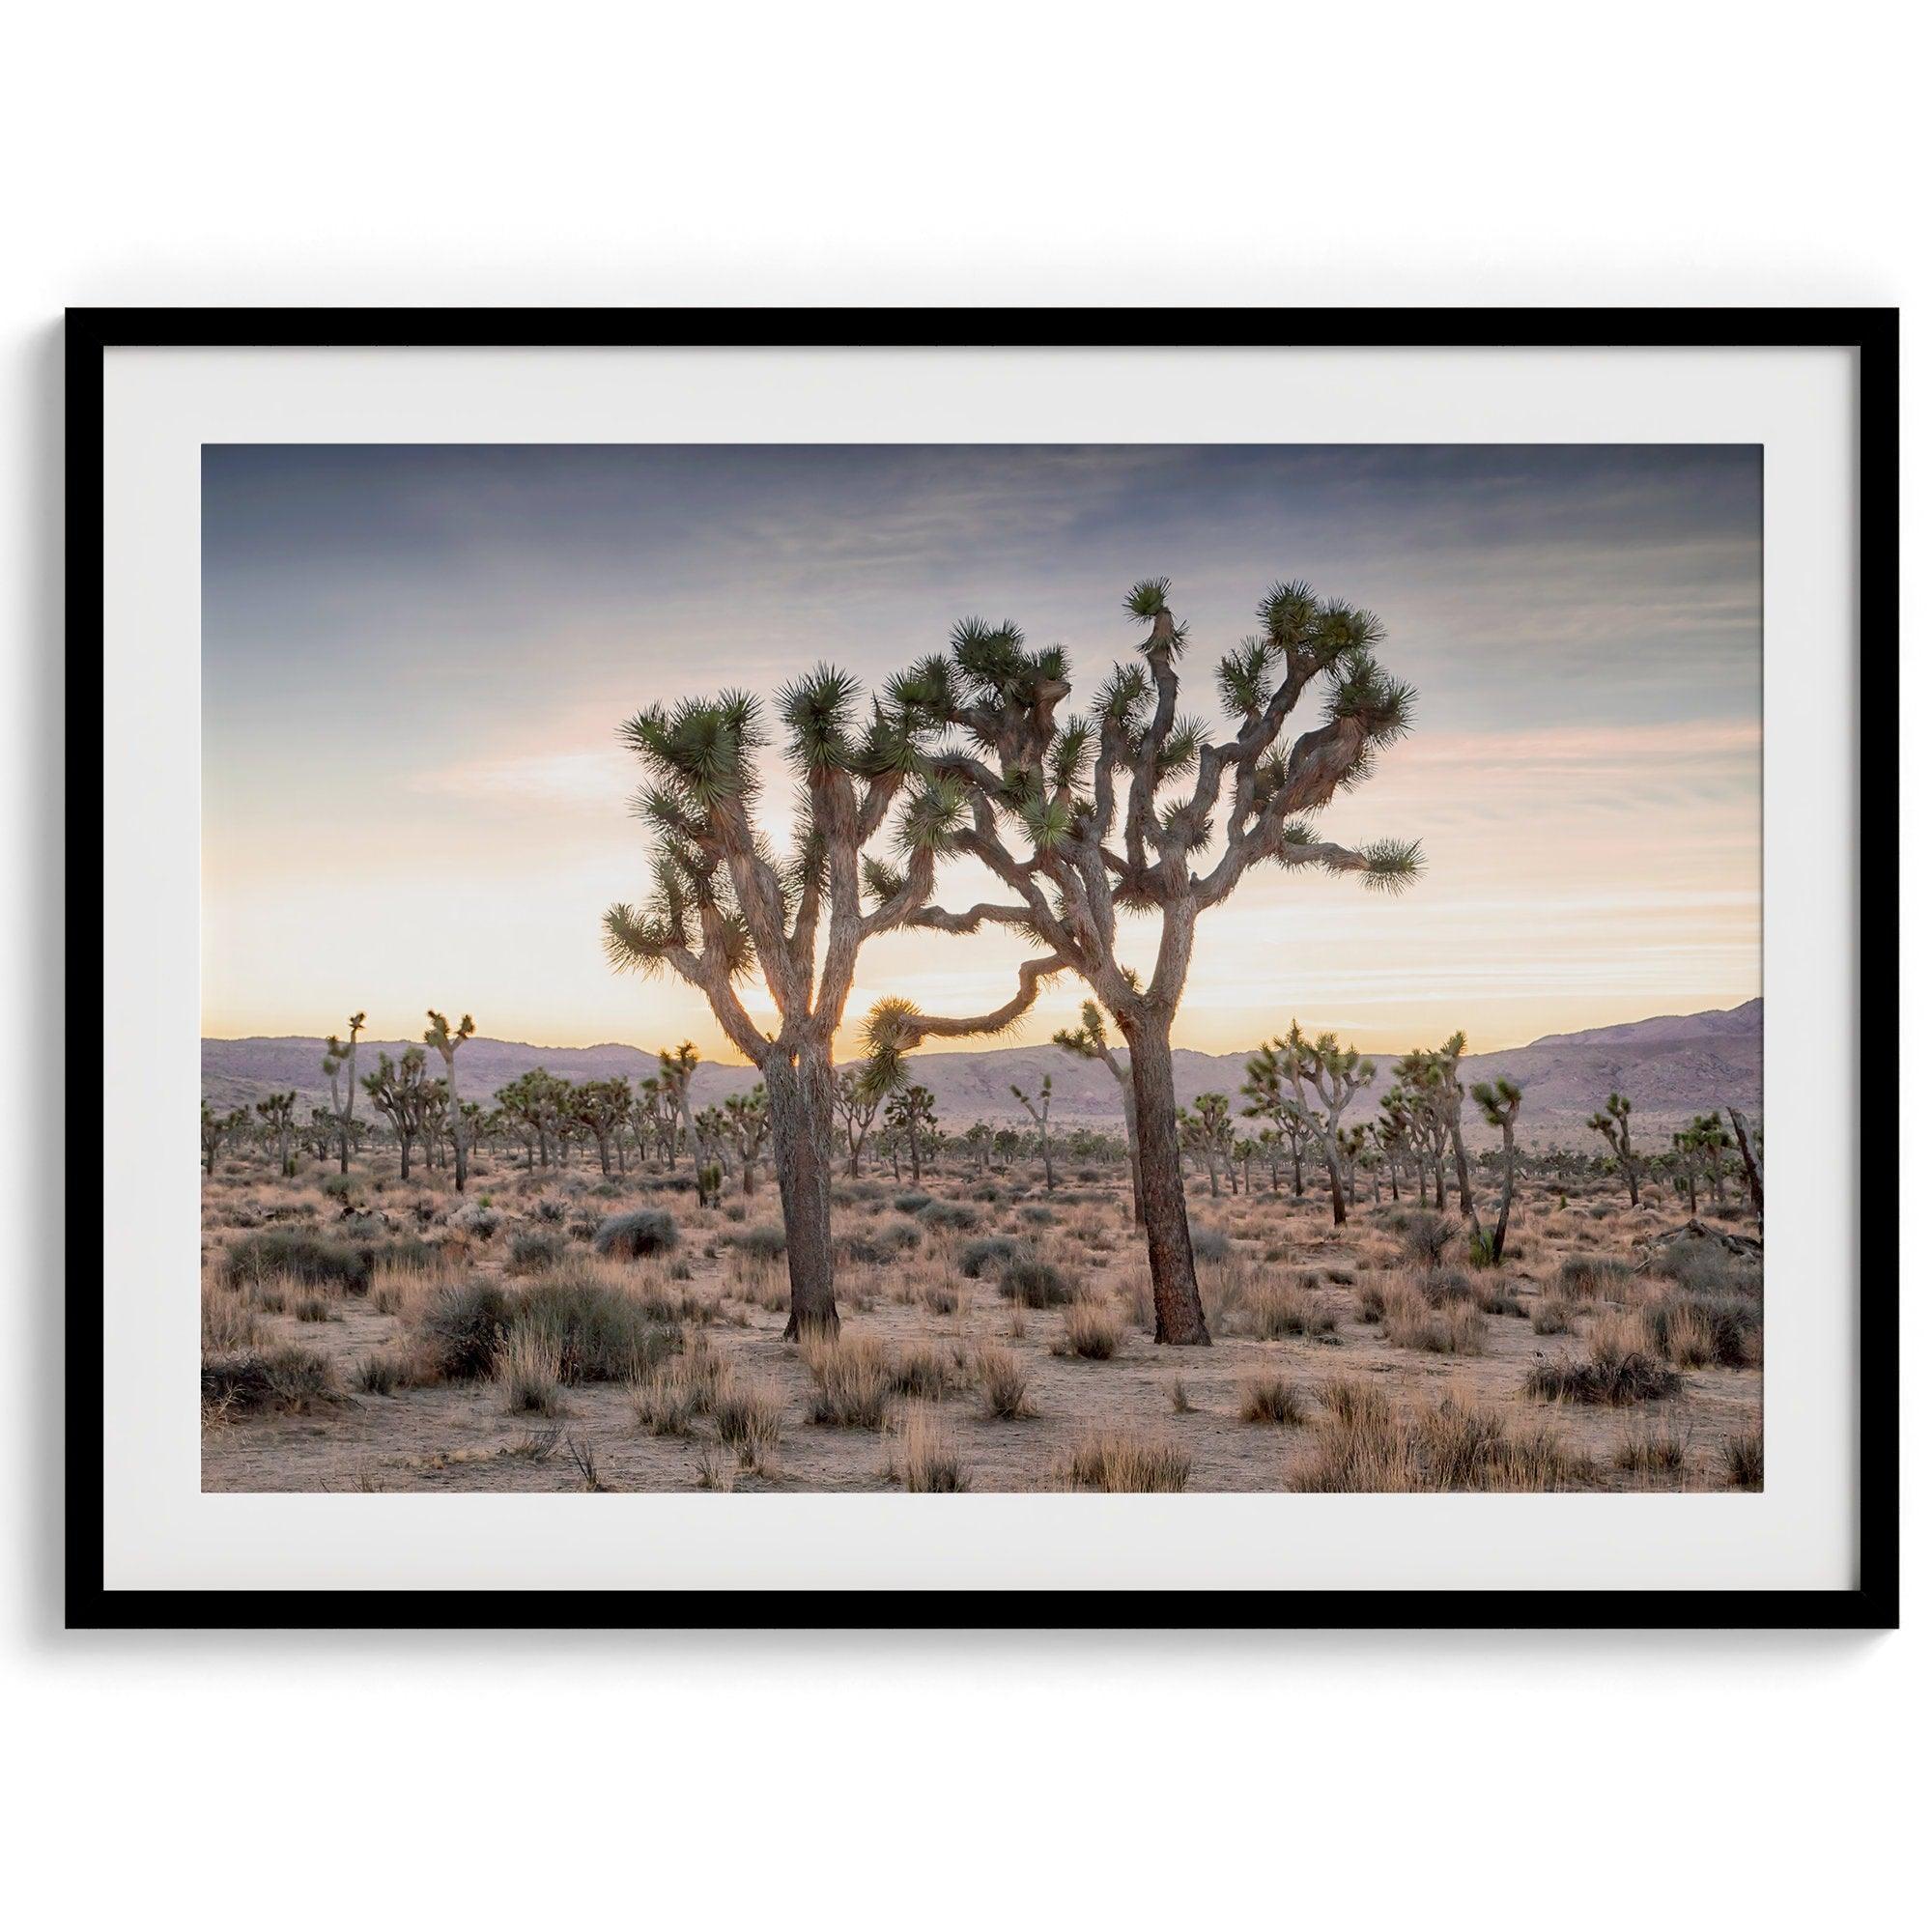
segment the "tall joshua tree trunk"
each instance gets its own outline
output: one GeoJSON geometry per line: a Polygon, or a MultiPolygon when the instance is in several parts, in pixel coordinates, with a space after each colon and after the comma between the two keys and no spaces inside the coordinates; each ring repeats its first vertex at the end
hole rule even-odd
{"type": "Polygon", "coordinates": [[[810,1043],[794,1058],[781,1048],[773,1052],[762,1070],[767,1091],[773,1154],[785,1235],[792,1307],[784,1338],[796,1341],[807,1327],[835,1334],[838,1326],[833,1284],[829,1150],[834,1126],[836,1082],[829,1052],[823,1043],[810,1043]]]}
{"type": "Polygon", "coordinates": [[[1184,1194],[1168,1016],[1152,1014],[1141,1019],[1128,1038],[1138,1144],[1142,1153],[1142,1206],[1155,1302],[1157,1335],[1166,1343],[1203,1346],[1210,1340],[1200,1299],[1184,1194]]]}
{"type": "Polygon", "coordinates": [[[1763,1217],[1764,1206],[1761,1175],[1750,1141],[1750,1133],[1747,1123],[1738,1109],[1732,1107],[1727,1110],[1733,1128],[1753,1210],[1759,1219],[1763,1217]]]}

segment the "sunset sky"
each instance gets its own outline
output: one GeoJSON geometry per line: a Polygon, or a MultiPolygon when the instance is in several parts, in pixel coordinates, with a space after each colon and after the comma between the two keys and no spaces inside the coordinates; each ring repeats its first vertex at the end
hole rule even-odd
{"type": "MultiPolygon", "coordinates": [[[[1143,633],[1120,610],[1135,579],[1166,574],[1195,640],[1182,671],[1188,708],[1214,718],[1212,662],[1247,633],[1266,584],[1296,576],[1384,619],[1386,664],[1419,690],[1415,731],[1321,820],[1332,838],[1420,837],[1429,870],[1405,896],[1381,897],[1345,879],[1263,870],[1204,922],[1177,1040],[1211,1052],[1249,1048],[1297,1016],[1382,1053],[1466,1031],[1478,1052],[1563,1030],[1743,1002],[1759,989],[1759,455],[1756,447],[210,447],[204,452],[203,1033],[213,1036],[324,1034],[362,1008],[377,1037],[419,1033],[427,1006],[472,1012],[483,1035],[554,1045],[696,1040],[707,1056],[734,1060],[698,995],[677,982],[613,977],[599,945],[603,909],[648,891],[642,834],[626,808],[638,776],[614,729],[644,705],[735,685],[764,696],[821,657],[874,684],[976,613],[1068,647],[1080,702],[1143,633]]],[[[847,1023],[887,991],[937,1011],[981,1010],[1009,997],[1021,944],[918,933],[867,945],[847,1023]]],[[[1014,1040],[1040,1040],[1072,1016],[1084,990],[1069,978],[1049,988],[1014,1040]]],[[[973,866],[942,871],[942,903],[988,896],[973,866]]]]}

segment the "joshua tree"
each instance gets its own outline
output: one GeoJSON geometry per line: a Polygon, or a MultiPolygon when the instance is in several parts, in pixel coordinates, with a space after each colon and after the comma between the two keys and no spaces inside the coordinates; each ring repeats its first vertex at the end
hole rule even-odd
{"type": "Polygon", "coordinates": [[[697,1157],[690,1091],[700,1057],[688,1039],[675,1049],[659,1049],[659,1080],[665,1102],[673,1123],[673,1166],[676,1127],[681,1125],[685,1139],[691,1148],[694,1164],[697,1157]]]}
{"type": "Polygon", "coordinates": [[[1507,1079],[1499,1078],[1493,1082],[1478,1083],[1472,1094],[1487,1122],[1500,1130],[1502,1137],[1502,1174],[1498,1212],[1493,1235],[1486,1242],[1479,1238],[1472,1245],[1472,1259],[1498,1267],[1502,1264],[1511,1208],[1516,1159],[1515,1130],[1522,1091],[1507,1079]]]}
{"type": "Polygon", "coordinates": [[[1358,1123],[1340,1134],[1339,1147],[1343,1158],[1348,1195],[1350,1204],[1357,1202],[1356,1174],[1357,1163],[1366,1161],[1370,1149],[1370,1133],[1366,1124],[1358,1123]]]}
{"type": "Polygon", "coordinates": [[[377,1070],[363,1077],[362,1086],[369,1094],[373,1106],[388,1120],[398,1139],[400,1153],[400,1179],[406,1182],[410,1176],[411,1151],[415,1141],[426,1133],[434,1083],[427,1078],[425,1055],[420,1047],[409,1047],[398,1062],[392,1063],[387,1053],[380,1053],[377,1070]]]}
{"type": "Polygon", "coordinates": [[[835,1091],[835,1107],[845,1135],[847,1151],[846,1171],[848,1178],[858,1178],[862,1154],[886,1093],[868,1067],[856,1066],[846,1068],[838,1074],[835,1091]]]}
{"type": "MultiPolygon", "coordinates": [[[[1177,1127],[1171,1036],[1202,915],[1227,900],[1245,874],[1262,863],[1360,874],[1368,884],[1395,890],[1418,873],[1417,846],[1391,841],[1355,850],[1319,838],[1304,817],[1367,776],[1374,751],[1407,729],[1413,696],[1374,660],[1382,628],[1369,613],[1317,599],[1305,584],[1277,584],[1261,601],[1262,633],[1228,653],[1215,672],[1219,696],[1236,726],[1225,740],[1181,714],[1179,668],[1187,634],[1169,610],[1167,579],[1148,579],[1126,597],[1127,614],[1148,627],[1136,661],[1116,667],[1090,720],[1055,718],[1071,690],[1065,652],[1029,649],[1016,627],[968,620],[954,629],[950,655],[923,661],[898,686],[907,698],[957,729],[968,742],[932,759],[941,780],[964,787],[971,819],[952,842],[992,871],[1009,896],[954,913],[926,907],[911,922],[956,933],[994,923],[1044,945],[1047,956],[1029,970],[1077,972],[1120,1029],[1129,1049],[1157,1341],[1205,1346],[1209,1338],[1195,1277],[1177,1127]],[[1118,915],[1154,914],[1159,933],[1154,967],[1143,986],[1131,981],[1119,954],[1118,915]],[[1324,720],[1285,747],[1282,737],[1304,694],[1318,681],[1325,687],[1324,720]]],[[[909,1043],[938,1029],[922,1014],[905,1031],[909,1043]]]]}
{"type": "Polygon", "coordinates": [[[1732,1126],[1754,1213],[1761,1222],[1764,1207],[1761,1173],[1753,1147],[1751,1128],[1738,1108],[1732,1107],[1727,1110],[1732,1126]]]}
{"type": "Polygon", "coordinates": [[[674,1167],[682,1119],[677,1095],[661,1075],[646,1076],[639,1084],[630,1122],[642,1158],[648,1153],[656,1167],[667,1171],[674,1167]]]}
{"type": "Polygon", "coordinates": [[[291,1145],[295,1127],[295,1113],[298,1097],[296,1091],[272,1094],[256,1103],[255,1111],[262,1121],[265,1133],[273,1137],[279,1173],[286,1177],[295,1173],[291,1145]]]}
{"type": "Polygon", "coordinates": [[[1465,1220],[1474,1221],[1475,1211],[1469,1181],[1467,1157],[1462,1123],[1463,1093],[1461,1077],[1461,1062],[1467,1045],[1465,1034],[1460,1029],[1452,1034],[1436,1053],[1441,1084],[1440,1106],[1447,1116],[1458,1182],[1460,1212],[1465,1220]]]}
{"type": "MultiPolygon", "coordinates": [[[[618,969],[671,970],[703,992],[727,1038],[759,1070],[770,1098],[773,1149],[783,1210],[792,1302],[787,1336],[837,1328],[830,1224],[830,1165],[836,1085],[830,1053],[866,940],[905,923],[930,897],[935,861],[948,848],[964,802],[958,784],[932,777],[925,743],[947,721],[906,679],[895,680],[861,722],[856,683],[842,671],[821,666],[779,695],[790,763],[801,783],[793,848],[781,859],[753,824],[759,787],[756,755],[765,741],[757,700],[739,693],[643,711],[622,728],[648,777],[636,807],[655,835],[652,896],[644,906],[614,905],[605,919],[608,956],[618,969]],[[776,1033],[760,1032],[740,1001],[736,982],[758,971],[780,1016],[776,1033]],[[888,828],[896,804],[897,870],[866,851],[888,828]]],[[[924,1029],[964,1035],[1000,1029],[1026,1009],[1052,960],[1022,968],[1020,993],[999,1012],[924,1029]]]]}
{"type": "Polygon", "coordinates": [[[575,1087],[571,1094],[572,1117],[591,1133],[598,1150],[601,1171],[608,1176],[611,1171],[612,1141],[616,1143],[620,1172],[622,1163],[621,1129],[631,1116],[634,1098],[629,1079],[620,1077],[583,1082],[575,1087]]]}
{"type": "Polygon", "coordinates": [[[1080,1027],[1056,1031],[1052,1042],[1072,1056],[1104,1064],[1119,1087],[1122,1107],[1135,1227],[1144,1223],[1134,1088],[1130,1066],[1108,1041],[1105,1016],[1096,1001],[1089,999],[1082,1002],[1080,1027]]]}
{"type": "Polygon", "coordinates": [[[753,1194],[755,1187],[756,1162],[771,1128],[771,1115],[766,1088],[760,1083],[748,1093],[730,1095],[723,1102],[724,1122],[739,1159],[742,1191],[748,1197],[753,1194]]]}
{"type": "Polygon", "coordinates": [[[1309,1130],[1293,1104],[1290,1087],[1289,1057],[1277,1042],[1264,1042],[1247,1061],[1241,1093],[1247,1103],[1242,1110],[1244,1116],[1268,1120],[1272,1126],[1276,1146],[1287,1151],[1291,1159],[1293,1193],[1298,1200],[1303,1194],[1302,1151],[1309,1130]]]}
{"type": "Polygon", "coordinates": [[[206,1174],[212,1177],[215,1171],[215,1162],[222,1143],[242,1133],[248,1125],[249,1116],[246,1107],[239,1107],[224,1115],[216,1115],[205,1099],[201,1104],[200,1126],[200,1142],[206,1174]]]}
{"type": "Polygon", "coordinates": [[[1725,1153],[1732,1144],[1719,1112],[1693,1117],[1689,1132],[1690,1145],[1707,1162],[1717,1206],[1722,1208],[1726,1204],[1724,1180],[1725,1153]]]}
{"type": "Polygon", "coordinates": [[[963,1138],[965,1146],[974,1155],[978,1172],[982,1175],[986,1172],[994,1139],[993,1131],[987,1122],[976,1121],[967,1130],[963,1138]]]}
{"type": "Polygon", "coordinates": [[[340,1130],[340,1173],[347,1175],[350,1155],[356,1084],[355,1065],[358,1037],[366,1022],[366,1014],[358,1011],[349,1018],[349,1037],[346,1043],[331,1034],[326,1041],[323,1068],[330,1083],[331,1096],[340,1130]]]}
{"type": "Polygon", "coordinates": [[[1605,1139],[1627,1188],[1630,1207],[1638,1206],[1639,1162],[1632,1148],[1630,1128],[1631,1100],[1613,1091],[1608,1097],[1605,1110],[1592,1115],[1587,1125],[1605,1139]]]}
{"type": "Polygon", "coordinates": [[[1204,1093],[1196,1097],[1190,1110],[1177,1110],[1177,1127],[1183,1147],[1199,1152],[1208,1175],[1211,1196],[1220,1195],[1219,1172],[1226,1168],[1233,1188],[1232,1156],[1235,1129],[1227,1097],[1217,1093],[1204,1093]]]}
{"type": "Polygon", "coordinates": [[[1340,1137],[1342,1118],[1358,1091],[1373,1082],[1377,1070],[1375,1062],[1364,1060],[1353,1047],[1342,1048],[1331,1032],[1311,1039],[1301,1032],[1298,1021],[1292,1021],[1290,1030],[1274,1044],[1287,1065],[1294,1111],[1322,1149],[1330,1179],[1332,1215],[1335,1226],[1346,1225],[1347,1213],[1340,1137]]]}
{"type": "Polygon", "coordinates": [[[456,1077],[456,1053],[463,1043],[475,1034],[475,1024],[471,1015],[464,1014],[458,1026],[452,1030],[446,1017],[435,1009],[427,1009],[430,1024],[423,1036],[424,1043],[438,1050],[445,1065],[444,1084],[447,1090],[447,1122],[453,1151],[455,1188],[460,1193],[466,1189],[468,1168],[465,1135],[466,1117],[461,1103],[456,1077]]]}
{"type": "Polygon", "coordinates": [[[918,1186],[923,1179],[923,1155],[929,1137],[936,1129],[935,1094],[923,1085],[913,1083],[896,1086],[885,1103],[885,1124],[896,1147],[902,1141],[908,1151],[913,1183],[918,1186]]]}
{"type": "Polygon", "coordinates": [[[1050,1194],[1055,1186],[1049,1121],[1052,1094],[1051,1074],[1043,1074],[1041,1078],[1037,1099],[1032,1097],[1015,1083],[1009,1089],[1037,1127],[1039,1151],[1044,1172],[1045,1187],[1050,1194]]]}

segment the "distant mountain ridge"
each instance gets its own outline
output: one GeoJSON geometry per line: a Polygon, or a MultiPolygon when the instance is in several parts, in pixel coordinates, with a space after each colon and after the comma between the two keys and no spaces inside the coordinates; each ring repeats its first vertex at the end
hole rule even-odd
{"type": "MultiPolygon", "coordinates": [[[[1654,1018],[1539,1038],[1524,1046],[1465,1059],[1464,1085],[1502,1075],[1522,1087],[1521,1131],[1527,1140],[1580,1145],[1592,1140],[1585,1123],[1613,1089],[1632,1099],[1634,1133],[1655,1143],[1693,1114],[1733,1105],[1756,1118],[1762,1106],[1762,1000],[1756,998],[1733,1009],[1654,1018]]],[[[1068,1124],[1114,1126],[1121,1121],[1118,1089],[1105,1068],[1044,1045],[918,1055],[918,1078],[933,1092],[940,1121],[955,1129],[977,1120],[1021,1122],[1012,1086],[1037,1088],[1042,1073],[1054,1077],[1053,1118],[1068,1124]]],[[[203,1092],[218,1108],[251,1103],[271,1092],[296,1090],[302,1105],[328,1101],[320,1037],[259,1037],[202,1040],[203,1092]]],[[[615,1042],[578,1048],[545,1047],[478,1037],[464,1045],[457,1065],[466,1097],[482,1100],[521,1074],[538,1066],[574,1081],[623,1076],[637,1080],[656,1071],[657,1053],[615,1042]]],[[[1247,1054],[1211,1055],[1181,1048],[1175,1053],[1177,1094],[1182,1105],[1208,1091],[1238,1098],[1247,1054]]],[[[756,1084],[754,1069],[706,1063],[697,1071],[693,1092],[701,1106],[756,1084]]],[[[363,1039],[358,1069],[373,1068],[380,1051],[397,1055],[412,1042],[363,1039]]],[[[1351,1118],[1366,1119],[1388,1077],[1389,1056],[1377,1056],[1378,1080],[1351,1118]]],[[[1487,1137],[1470,1107],[1470,1135],[1480,1146],[1487,1137]]]]}

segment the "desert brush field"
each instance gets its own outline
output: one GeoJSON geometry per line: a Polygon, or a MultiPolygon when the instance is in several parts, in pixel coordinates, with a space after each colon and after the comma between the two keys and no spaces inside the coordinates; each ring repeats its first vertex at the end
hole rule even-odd
{"type": "Polygon", "coordinates": [[[350,1168],[236,1152],[202,1181],[203,1486],[210,1492],[1047,1491],[1713,1491],[1762,1487],[1762,1277],[1745,1210],[1727,1205],[1698,1219],[1655,1182],[1633,1208],[1614,1175],[1524,1176],[1500,1266],[1466,1265],[1464,1224],[1426,1204],[1359,1199],[1337,1228],[1325,1193],[1268,1183],[1219,1193],[1191,1174],[1188,1208],[1210,1346],[1156,1347],[1148,1264],[1123,1164],[1062,1167],[1050,1191],[1036,1161],[1000,1168],[944,1156],[916,1185],[885,1170],[833,1183],[838,1333],[788,1343],[785,1241],[770,1183],[700,1206],[692,1172],[526,1171],[516,1157],[479,1155],[463,1196],[434,1168],[403,1183],[376,1148],[350,1168]]]}

